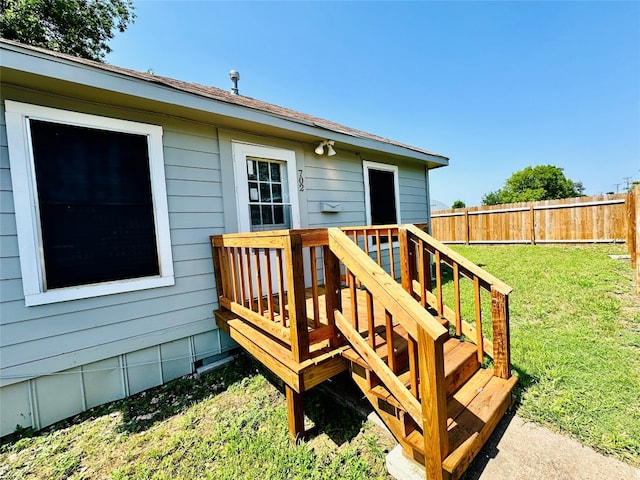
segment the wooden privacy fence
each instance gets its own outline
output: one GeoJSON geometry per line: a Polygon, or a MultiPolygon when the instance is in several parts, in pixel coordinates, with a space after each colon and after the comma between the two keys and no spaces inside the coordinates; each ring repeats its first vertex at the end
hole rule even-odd
{"type": "Polygon", "coordinates": [[[628,216],[627,194],[613,194],[557,200],[526,202],[435,211],[431,214],[432,235],[443,243],[474,244],[527,244],[572,243],[624,243],[628,237],[628,216]]]}

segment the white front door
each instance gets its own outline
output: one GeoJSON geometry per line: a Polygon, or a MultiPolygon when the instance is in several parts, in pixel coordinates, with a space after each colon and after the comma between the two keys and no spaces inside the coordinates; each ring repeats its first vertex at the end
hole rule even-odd
{"type": "Polygon", "coordinates": [[[296,184],[296,163],[295,152],[290,150],[234,141],[232,145],[236,191],[236,200],[238,216],[238,232],[277,230],[282,229],[300,228],[300,217],[296,184]]]}

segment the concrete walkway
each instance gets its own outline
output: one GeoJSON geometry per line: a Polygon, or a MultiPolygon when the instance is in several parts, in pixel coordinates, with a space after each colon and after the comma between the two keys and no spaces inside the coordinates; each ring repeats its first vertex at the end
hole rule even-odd
{"type": "MultiPolygon", "coordinates": [[[[640,470],[612,458],[604,456],[570,438],[527,422],[516,415],[507,415],[499,424],[490,439],[464,474],[461,480],[640,480],[640,470]]],[[[400,447],[387,456],[387,463],[390,473],[400,480],[424,480],[424,469],[400,454],[400,447]]]]}

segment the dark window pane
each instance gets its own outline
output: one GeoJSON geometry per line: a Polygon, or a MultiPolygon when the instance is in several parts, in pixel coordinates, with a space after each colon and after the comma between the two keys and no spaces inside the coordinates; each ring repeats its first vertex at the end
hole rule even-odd
{"type": "Polygon", "coordinates": [[[389,171],[369,169],[370,204],[371,208],[372,225],[378,225],[393,224],[397,223],[396,210],[396,201],[395,192],[394,173],[389,171]]]}
{"type": "Polygon", "coordinates": [[[261,183],[260,186],[260,201],[263,202],[271,202],[271,196],[270,187],[269,183],[261,183]]]}
{"type": "Polygon", "coordinates": [[[282,202],[282,189],[281,184],[272,184],[272,201],[276,203],[278,203],[282,202]]]}
{"type": "Polygon", "coordinates": [[[271,176],[271,181],[274,182],[279,182],[281,181],[280,168],[280,164],[276,163],[272,163],[270,164],[271,176]]]}
{"type": "Polygon", "coordinates": [[[269,179],[269,164],[266,162],[259,161],[261,162],[258,162],[259,178],[260,181],[268,181],[269,179]]]}
{"type": "Polygon", "coordinates": [[[272,207],[270,206],[264,205],[260,208],[262,208],[262,218],[263,224],[274,224],[273,220],[272,207]]]}
{"type": "Polygon", "coordinates": [[[252,225],[262,225],[260,211],[260,206],[256,205],[250,205],[251,226],[252,225]]]}
{"type": "Polygon", "coordinates": [[[252,160],[247,160],[247,169],[248,179],[251,180],[256,180],[257,178],[256,166],[256,162],[252,160]]]}
{"type": "Polygon", "coordinates": [[[273,210],[274,208],[274,223],[277,224],[284,224],[284,206],[280,205],[274,205],[273,210]]]}
{"type": "Polygon", "coordinates": [[[159,270],[146,136],[116,132],[30,120],[40,215],[46,282],[49,289],[157,275],[159,270]]]}

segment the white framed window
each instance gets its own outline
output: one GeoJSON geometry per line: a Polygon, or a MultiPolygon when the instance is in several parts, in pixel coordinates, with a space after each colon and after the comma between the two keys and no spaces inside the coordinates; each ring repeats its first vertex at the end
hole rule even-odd
{"type": "Polygon", "coordinates": [[[301,228],[298,195],[296,184],[296,157],[294,151],[285,149],[236,141],[232,141],[232,148],[234,163],[234,176],[236,184],[236,201],[238,216],[238,228],[240,232],[301,228]]]}
{"type": "Polygon", "coordinates": [[[397,224],[401,223],[400,210],[398,168],[397,166],[367,161],[363,161],[363,166],[365,197],[366,220],[368,225],[376,225],[397,224]]]}
{"type": "Polygon", "coordinates": [[[162,146],[162,127],[5,100],[5,109],[10,162],[22,278],[26,305],[31,306],[172,285],[174,280],[162,146]]]}

